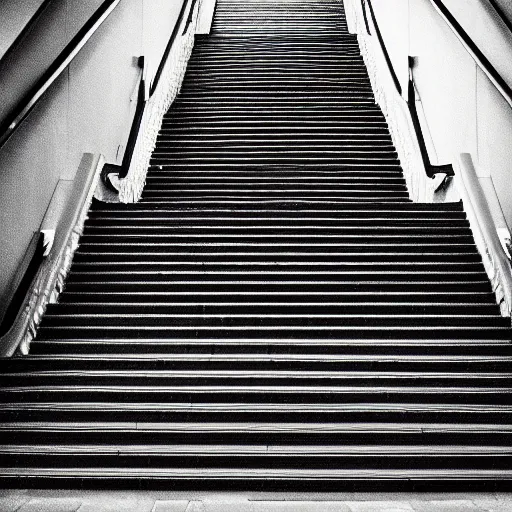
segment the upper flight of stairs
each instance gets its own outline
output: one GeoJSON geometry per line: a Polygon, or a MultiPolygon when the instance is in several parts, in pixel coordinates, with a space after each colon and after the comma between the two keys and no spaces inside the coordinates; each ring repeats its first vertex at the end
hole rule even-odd
{"type": "Polygon", "coordinates": [[[0,483],[15,486],[247,487],[276,488],[292,485],[302,489],[405,486],[494,485],[512,480],[511,320],[501,317],[461,204],[412,204],[384,117],[375,101],[355,36],[348,34],[341,2],[334,0],[218,0],[212,34],[197,40],[180,95],[164,119],[141,202],[134,205],[93,204],[60,303],[49,306],[29,355],[0,361],[0,483]]]}

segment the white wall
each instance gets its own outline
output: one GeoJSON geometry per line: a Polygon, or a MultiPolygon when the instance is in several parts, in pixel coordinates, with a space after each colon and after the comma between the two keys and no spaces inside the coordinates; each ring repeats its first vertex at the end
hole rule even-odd
{"type": "Polygon", "coordinates": [[[409,9],[408,2],[403,0],[373,0],[374,11],[383,37],[386,42],[386,46],[389,55],[393,63],[393,67],[401,84],[403,92],[407,90],[408,76],[408,56],[409,38],[408,23],[409,9]],[[392,12],[392,16],[388,15],[392,12]]]}
{"type": "MultiPolygon", "coordinates": [[[[488,0],[443,0],[446,6],[500,74],[512,88],[512,34],[506,25],[499,17],[488,0]]],[[[512,4],[509,0],[509,10],[512,10],[512,4]]]]}
{"type": "MultiPolygon", "coordinates": [[[[0,299],[5,296],[14,273],[25,252],[33,233],[38,230],[58,181],[62,179],[73,179],[84,152],[103,153],[109,163],[121,162],[134,113],[137,87],[140,73],[135,61],[138,56],[145,55],[152,64],[150,76],[155,72],[180,11],[182,0],[123,0],[94,35],[68,69],[52,87],[16,133],[0,151],[0,260],[2,264],[0,275],[0,299]]],[[[65,45],[102,2],[102,0],[66,0],[58,3],[61,11],[54,11],[48,27],[52,31],[34,34],[26,51],[23,65],[11,65],[15,78],[8,74],[3,75],[5,84],[10,80],[11,87],[8,95],[0,82],[5,111],[9,102],[14,103],[33,82],[37,76],[51,61],[57,50],[65,45]]]]}
{"type": "MultiPolygon", "coordinates": [[[[512,177],[512,109],[504,100],[439,14],[429,0],[373,0],[374,8],[390,56],[404,88],[405,68],[408,54],[417,57],[414,78],[423,106],[428,126],[435,148],[430,156],[433,163],[453,163],[457,155],[463,152],[471,153],[481,176],[491,176],[508,226],[512,229],[512,188],[510,184],[512,177]]],[[[493,15],[487,0],[445,0],[445,4],[488,59],[512,88],[512,35],[500,20],[493,15]]]]}

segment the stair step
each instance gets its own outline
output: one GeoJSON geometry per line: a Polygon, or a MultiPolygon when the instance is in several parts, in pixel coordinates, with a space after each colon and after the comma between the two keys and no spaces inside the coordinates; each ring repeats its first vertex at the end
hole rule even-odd
{"type": "Polygon", "coordinates": [[[435,339],[410,340],[397,338],[381,339],[370,338],[366,340],[360,339],[337,340],[322,338],[315,339],[297,338],[245,338],[241,336],[237,338],[193,339],[176,336],[171,339],[148,338],[143,340],[135,338],[111,338],[104,335],[97,339],[84,337],[80,339],[69,337],[51,340],[37,339],[31,343],[31,352],[35,355],[90,354],[94,356],[110,354],[110,355],[129,354],[139,358],[147,357],[182,354],[204,354],[208,355],[231,354],[268,354],[272,355],[289,354],[303,355],[307,354],[366,355],[373,357],[404,355],[415,355],[436,354],[441,355],[502,356],[507,357],[512,356],[512,344],[505,339],[500,340],[496,337],[450,338],[439,337],[435,339]]]}
{"type": "MultiPolygon", "coordinates": [[[[355,394],[360,389],[371,388],[368,395],[381,391],[385,387],[390,395],[399,388],[401,392],[420,393],[423,388],[430,394],[434,388],[437,393],[452,394],[452,389],[458,388],[473,395],[479,391],[489,394],[495,389],[505,392],[512,379],[512,373],[481,373],[475,372],[470,375],[459,372],[401,372],[380,370],[376,372],[361,371],[355,372],[333,371],[317,371],[273,369],[269,371],[228,369],[222,370],[201,369],[197,371],[187,370],[167,370],[143,369],[115,370],[110,368],[106,370],[60,370],[30,371],[25,369],[17,372],[7,371],[0,376],[0,381],[7,394],[12,390],[16,392],[21,389],[30,394],[33,387],[37,392],[51,388],[69,390],[76,386],[81,386],[94,392],[107,386],[126,388],[128,393],[132,393],[132,388],[153,386],[156,390],[169,388],[174,385],[181,395],[181,387],[186,391],[191,387],[197,388],[197,393],[204,391],[209,394],[211,389],[232,389],[233,385],[240,389],[240,394],[253,390],[258,391],[263,388],[274,387],[278,390],[284,388],[300,393],[311,394],[313,389],[325,388],[329,393],[336,393],[343,388],[353,388],[355,394]]],[[[234,367],[238,368],[237,363],[233,362],[234,367]]]]}
{"type": "Polygon", "coordinates": [[[409,196],[405,184],[382,184],[378,185],[364,184],[327,184],[312,185],[308,190],[304,184],[255,184],[251,188],[247,183],[233,184],[226,183],[223,188],[221,184],[187,183],[180,184],[172,183],[158,183],[148,183],[144,191],[144,195],[155,194],[163,194],[172,197],[176,194],[186,195],[194,193],[198,196],[206,194],[238,194],[242,196],[260,195],[264,194],[272,199],[275,195],[292,196],[297,196],[301,198],[314,197],[328,197],[346,194],[357,195],[364,197],[371,195],[382,195],[394,193],[404,194],[404,198],[409,196]]]}
{"type": "Polygon", "coordinates": [[[439,253],[444,254],[449,253],[454,255],[461,254],[479,255],[472,243],[451,243],[447,240],[442,244],[429,243],[423,245],[402,241],[399,245],[390,243],[346,243],[342,245],[335,243],[317,243],[313,244],[256,242],[227,242],[197,243],[193,242],[185,243],[169,243],[162,241],[156,241],[144,244],[141,239],[140,243],[134,240],[129,243],[121,240],[112,242],[88,239],[82,242],[82,251],[108,253],[113,254],[126,252],[151,254],[155,252],[170,254],[180,254],[194,252],[198,254],[217,254],[222,255],[243,253],[274,255],[276,252],[288,256],[301,254],[305,255],[314,254],[335,255],[374,254],[382,253],[395,256],[399,253],[417,253],[424,257],[426,252],[433,258],[439,253]]]}
{"type": "Polygon", "coordinates": [[[128,303],[136,303],[140,302],[154,304],[162,303],[167,304],[172,303],[177,304],[189,302],[193,300],[201,304],[213,301],[217,304],[229,303],[234,299],[239,304],[254,303],[265,303],[270,300],[282,304],[287,304],[295,302],[321,304],[332,302],[344,306],[358,300],[362,303],[388,304],[393,305],[406,301],[412,304],[419,304],[427,308],[429,304],[446,303],[451,306],[459,304],[475,304],[482,303],[496,305],[495,297],[491,290],[484,291],[474,290],[454,292],[426,290],[412,291],[399,291],[385,292],[381,290],[364,292],[365,291],[309,291],[301,290],[293,292],[281,291],[254,291],[249,295],[243,291],[190,292],[183,290],[157,292],[140,290],[130,293],[117,292],[102,290],[98,292],[83,290],[75,292],[67,288],[60,297],[60,303],[71,301],[109,303],[123,302],[128,303]]]}
{"type": "MultiPolygon", "coordinates": [[[[288,230],[295,229],[303,231],[307,229],[316,230],[329,229],[335,231],[344,229],[348,231],[358,229],[362,231],[375,230],[397,230],[412,231],[437,230],[441,232],[462,231],[469,228],[469,222],[462,217],[456,218],[440,219],[434,223],[434,219],[407,218],[397,219],[362,217],[356,218],[330,217],[302,217],[299,225],[297,217],[285,216],[276,217],[257,215],[246,217],[233,215],[229,217],[229,226],[226,225],[226,216],[209,216],[207,211],[202,216],[200,212],[181,215],[170,212],[162,212],[156,211],[142,212],[138,210],[119,215],[115,212],[105,212],[101,214],[91,214],[85,223],[87,228],[134,227],[152,228],[151,226],[174,228],[215,230],[219,228],[239,230],[258,229],[264,230],[279,229],[288,230]],[[294,223],[294,227],[290,227],[290,223],[294,223]]],[[[397,266],[403,263],[397,261],[397,266]]]]}
{"type": "Polygon", "coordinates": [[[512,357],[512,349],[510,355],[458,355],[378,354],[336,354],[324,353],[308,354],[280,353],[270,354],[248,353],[225,354],[221,353],[203,354],[199,353],[155,354],[92,354],[40,355],[17,359],[2,359],[0,364],[4,378],[9,372],[23,376],[27,372],[51,375],[57,372],[62,372],[85,375],[94,370],[101,370],[105,373],[120,371],[129,372],[146,371],[150,374],[156,371],[173,370],[179,373],[201,371],[200,376],[207,375],[221,371],[230,372],[235,368],[239,371],[266,371],[271,377],[295,372],[299,378],[303,372],[311,376],[329,371],[335,377],[340,372],[349,372],[355,376],[365,372],[373,372],[376,376],[392,372],[398,372],[421,378],[421,372],[432,372],[429,378],[433,378],[440,372],[452,372],[453,376],[468,379],[472,378],[472,372],[510,372],[512,357]]]}
{"type": "Polygon", "coordinates": [[[241,337],[252,339],[268,338],[293,339],[299,337],[310,340],[316,340],[324,338],[342,340],[395,339],[412,340],[432,340],[448,338],[473,340],[472,339],[510,340],[510,326],[491,326],[487,327],[454,325],[450,326],[393,326],[383,323],[372,326],[363,325],[343,326],[332,325],[320,326],[301,325],[297,326],[235,326],[231,327],[221,326],[171,326],[167,327],[151,326],[114,326],[110,325],[92,326],[84,322],[79,325],[54,327],[42,326],[39,330],[39,340],[58,340],[63,338],[86,339],[90,337],[122,339],[132,337],[149,340],[158,339],[166,340],[178,337],[189,339],[203,338],[208,339],[228,338],[237,339],[241,337]]]}
{"type": "MultiPolygon", "coordinates": [[[[512,413],[510,405],[478,403],[454,403],[439,401],[432,403],[376,403],[372,402],[339,404],[340,403],[292,403],[250,403],[238,402],[190,403],[186,400],[182,402],[152,403],[142,394],[143,402],[116,402],[113,398],[117,395],[111,391],[109,401],[62,401],[62,395],[56,394],[56,401],[18,402],[4,402],[0,410],[0,419],[11,422],[25,416],[32,421],[112,421],[139,422],[179,421],[186,417],[193,422],[219,422],[226,418],[236,422],[268,421],[281,422],[316,422],[320,421],[333,422],[393,422],[402,421],[409,423],[430,421],[439,423],[450,422],[460,423],[495,422],[495,427],[498,432],[501,424],[509,425],[512,413]]],[[[469,399],[471,395],[463,396],[455,392],[454,397],[469,399]]],[[[154,394],[149,393],[149,400],[156,398],[154,394]]],[[[125,399],[126,390],[120,396],[125,399]]]]}
{"type": "Polygon", "coordinates": [[[255,233],[221,233],[179,232],[164,229],[159,232],[148,232],[145,237],[142,233],[136,231],[118,232],[111,230],[104,232],[96,232],[89,230],[84,236],[84,243],[97,244],[108,242],[109,237],[113,244],[122,242],[136,244],[145,238],[148,247],[152,244],[170,244],[208,247],[210,245],[233,246],[247,244],[246,249],[253,245],[286,247],[293,246],[312,248],[325,246],[335,247],[344,245],[338,249],[346,249],[356,246],[363,246],[367,248],[392,246],[391,249],[407,251],[406,247],[422,244],[422,237],[425,245],[428,249],[438,241],[438,248],[453,247],[455,252],[459,246],[471,245],[471,237],[462,230],[455,234],[428,231],[424,233],[409,233],[402,231],[395,234],[386,234],[380,230],[379,235],[374,232],[338,233],[322,233],[316,234],[259,232],[255,233]]]}
{"type": "Polygon", "coordinates": [[[423,315],[413,314],[407,315],[391,314],[363,314],[351,315],[346,313],[340,314],[274,314],[237,313],[221,314],[209,314],[201,312],[197,314],[174,313],[170,314],[138,313],[134,316],[127,313],[122,314],[102,313],[88,315],[76,312],[72,314],[54,313],[48,312],[42,325],[47,328],[52,327],[76,326],[84,323],[90,327],[100,325],[107,327],[117,327],[123,324],[126,328],[139,327],[143,329],[166,325],[171,329],[180,326],[242,327],[246,328],[252,326],[270,327],[301,326],[322,328],[340,326],[347,328],[360,325],[364,327],[377,326],[388,326],[405,328],[411,326],[415,328],[431,326],[435,328],[458,326],[471,327],[497,326],[508,327],[507,319],[498,317],[494,315],[423,315]]]}
{"type": "Polygon", "coordinates": [[[104,313],[121,315],[125,314],[138,315],[163,315],[167,314],[212,315],[247,314],[256,316],[274,314],[315,315],[332,315],[341,314],[350,316],[355,314],[368,315],[374,314],[378,316],[396,314],[400,316],[406,315],[441,316],[449,313],[455,316],[491,316],[497,314],[497,306],[493,304],[480,304],[434,303],[422,304],[407,302],[403,303],[391,302],[387,304],[377,302],[340,304],[327,302],[328,297],[323,301],[315,303],[305,301],[301,303],[281,302],[226,302],[213,300],[201,302],[158,302],[157,298],[151,303],[137,302],[134,297],[131,302],[110,302],[106,299],[96,302],[89,302],[87,295],[79,302],[61,302],[57,305],[49,305],[47,311],[48,315],[61,314],[72,315],[76,314],[87,315],[94,315],[104,313]]]}
{"type": "Polygon", "coordinates": [[[307,237],[363,235],[378,236],[388,235],[393,238],[402,235],[420,236],[425,235],[443,236],[447,235],[460,236],[472,235],[469,226],[458,227],[446,226],[374,226],[328,226],[310,225],[302,226],[278,225],[274,225],[270,222],[260,225],[247,225],[223,227],[219,225],[205,225],[189,223],[173,223],[155,222],[145,225],[138,222],[122,223],[115,219],[115,223],[109,224],[105,222],[99,223],[88,222],[84,231],[87,235],[118,234],[145,234],[151,236],[156,235],[161,236],[170,234],[197,235],[202,234],[206,236],[220,235],[224,236],[239,235],[243,237],[280,235],[285,238],[294,235],[302,235],[307,237]]]}
{"type": "Polygon", "coordinates": [[[49,458],[81,456],[90,459],[100,456],[161,457],[227,458],[236,460],[245,457],[264,457],[269,460],[285,456],[288,462],[293,463],[292,458],[300,457],[304,463],[303,457],[328,457],[332,462],[349,457],[361,457],[369,459],[376,457],[392,457],[396,459],[407,457],[421,457],[430,458],[447,456],[458,457],[509,457],[512,453],[511,448],[500,446],[460,446],[454,445],[442,446],[424,446],[420,445],[406,446],[364,446],[352,445],[304,446],[224,445],[187,444],[167,445],[150,444],[142,445],[86,445],[42,445],[35,447],[28,445],[11,446],[7,445],[0,445],[0,454],[9,457],[42,457],[49,458]]]}
{"type": "MultiPolygon", "coordinates": [[[[245,155],[253,155],[257,157],[263,153],[269,160],[274,154],[287,153],[291,159],[297,158],[310,157],[320,154],[324,155],[339,154],[342,161],[347,160],[361,158],[388,160],[397,160],[397,153],[391,148],[373,148],[371,149],[359,148],[349,151],[336,145],[330,144],[316,144],[313,146],[300,146],[296,144],[292,146],[278,145],[250,145],[240,146],[229,144],[217,146],[213,145],[202,144],[193,148],[175,145],[161,146],[154,152],[154,158],[166,156],[178,157],[187,155],[194,158],[204,156],[209,158],[213,155],[217,155],[220,157],[231,157],[237,153],[245,155]]],[[[314,183],[311,188],[314,189],[314,183]]]]}
{"type": "MultiPolygon", "coordinates": [[[[260,422],[221,422],[217,423],[205,422],[160,422],[156,423],[144,422],[93,422],[27,422],[0,422],[0,431],[3,437],[18,435],[21,442],[24,436],[37,437],[44,435],[56,439],[59,445],[63,440],[78,436],[76,442],[96,439],[101,442],[106,436],[114,434],[120,443],[126,439],[141,440],[150,435],[155,444],[165,439],[189,442],[192,435],[196,440],[205,440],[211,443],[218,442],[219,436],[227,437],[227,442],[235,436],[238,440],[242,436],[250,442],[275,439],[282,442],[291,441],[298,444],[309,439],[313,443],[309,445],[313,450],[317,442],[330,438],[336,442],[347,443],[351,447],[356,439],[364,440],[371,445],[376,445],[382,439],[386,438],[401,442],[408,439],[419,447],[421,442],[426,443],[435,436],[439,441],[446,440],[455,444],[461,435],[469,433],[474,443],[467,445],[468,449],[486,448],[473,445],[487,438],[487,445],[499,447],[497,440],[511,438],[512,430],[509,424],[500,425],[498,429],[493,425],[483,424],[409,423],[327,423],[297,423],[283,422],[279,424],[260,422]]],[[[127,448],[126,444],[119,444],[118,448],[127,448]]],[[[437,445],[438,449],[443,449],[444,445],[437,445]]],[[[244,445],[238,445],[241,450],[244,445]]]]}
{"type": "Polygon", "coordinates": [[[138,487],[150,481],[150,486],[168,488],[170,482],[177,486],[181,483],[198,485],[206,482],[209,487],[216,483],[223,486],[247,488],[252,483],[257,484],[259,489],[267,481],[280,482],[281,486],[287,483],[309,483],[322,486],[329,483],[335,483],[337,489],[351,489],[359,483],[376,485],[382,482],[382,489],[393,489],[394,484],[409,486],[416,482],[432,486],[434,482],[440,482],[458,484],[458,488],[466,481],[472,490],[480,483],[490,482],[496,488],[496,482],[506,482],[507,486],[512,478],[512,471],[504,469],[426,469],[422,470],[400,469],[303,469],[208,468],[194,469],[176,466],[171,468],[124,468],[92,468],[79,466],[75,468],[64,467],[46,468],[0,468],[0,479],[4,484],[10,487],[21,479],[25,485],[42,480],[57,486],[68,485],[83,485],[88,482],[104,486],[106,481],[114,485],[132,485],[136,483],[138,487]]]}
{"type": "Polygon", "coordinates": [[[438,264],[430,262],[419,263],[405,261],[399,264],[395,263],[360,262],[349,264],[331,262],[295,261],[291,257],[287,262],[241,261],[236,262],[224,261],[217,262],[207,261],[190,261],[186,258],[163,261],[153,261],[150,256],[144,261],[122,261],[122,257],[114,261],[95,261],[89,254],[87,260],[81,263],[76,261],[72,272],[82,273],[113,272],[142,272],[153,272],[157,271],[170,272],[176,271],[185,272],[197,271],[204,272],[236,272],[242,270],[246,272],[262,271],[267,272],[281,271],[292,272],[352,272],[356,274],[367,271],[374,272],[387,271],[393,273],[403,271],[407,274],[411,273],[438,274],[457,274],[462,275],[470,273],[484,272],[482,264],[476,263],[460,263],[454,264],[446,263],[438,264]]]}
{"type": "Polygon", "coordinates": [[[315,209],[306,204],[290,209],[275,209],[262,207],[256,208],[251,211],[234,211],[226,207],[213,210],[206,207],[199,209],[181,208],[172,204],[165,208],[156,210],[139,203],[127,205],[119,204],[99,205],[93,202],[90,212],[90,217],[107,214],[112,215],[124,215],[131,214],[139,216],[143,214],[157,215],[197,216],[201,217],[218,216],[242,217],[265,216],[275,217],[278,215],[284,218],[292,217],[309,218],[328,218],[347,219],[363,217],[364,218],[381,218],[397,221],[412,219],[431,219],[437,222],[449,222],[453,219],[466,219],[466,215],[456,203],[457,208],[445,209],[437,209],[417,208],[418,203],[412,203],[405,205],[374,203],[370,205],[363,205],[359,203],[353,203],[349,205],[344,205],[344,209],[315,209]]]}
{"type": "Polygon", "coordinates": [[[280,469],[288,471],[324,470],[331,471],[335,468],[355,470],[371,468],[402,470],[410,468],[412,460],[417,470],[440,470],[448,468],[452,470],[485,469],[491,462],[494,470],[501,468],[506,471],[510,463],[510,448],[495,446],[487,446],[480,448],[460,446],[434,447],[428,453],[428,447],[416,446],[404,446],[402,451],[397,447],[367,446],[365,452],[361,446],[337,446],[327,447],[250,445],[245,447],[205,445],[136,445],[129,447],[117,446],[118,452],[114,452],[115,444],[111,447],[103,445],[90,446],[84,445],[63,445],[51,450],[49,445],[42,445],[40,449],[30,449],[22,445],[13,449],[0,449],[0,454],[8,457],[5,466],[12,467],[20,463],[38,470],[41,463],[63,468],[76,465],[73,458],[77,457],[90,468],[96,468],[103,471],[107,468],[118,469],[125,466],[127,470],[147,467],[148,462],[155,468],[168,468],[172,471],[176,465],[193,472],[199,463],[209,469],[216,468],[232,471],[238,468],[260,470],[269,466],[275,471],[280,469]]]}
{"type": "Polygon", "coordinates": [[[477,285],[487,282],[486,275],[483,271],[473,272],[469,271],[456,273],[439,271],[430,273],[422,271],[388,270],[384,272],[358,271],[337,271],[329,270],[325,271],[307,270],[254,270],[250,271],[243,269],[217,271],[201,269],[187,270],[170,270],[146,271],[132,269],[126,272],[113,270],[90,272],[72,271],[68,277],[68,282],[77,283],[129,283],[133,282],[150,283],[173,283],[189,281],[191,283],[223,283],[227,284],[239,281],[250,285],[254,283],[278,283],[295,285],[302,282],[306,288],[308,284],[329,285],[336,283],[350,286],[357,283],[366,284],[381,283],[385,286],[401,283],[405,285],[420,283],[432,283],[436,285],[445,282],[448,286],[466,282],[469,286],[473,283],[477,285]]]}

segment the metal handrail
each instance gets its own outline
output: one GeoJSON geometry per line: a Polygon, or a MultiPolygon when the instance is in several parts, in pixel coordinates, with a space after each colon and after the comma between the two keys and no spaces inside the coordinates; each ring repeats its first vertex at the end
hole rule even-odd
{"type": "MultiPolygon", "coordinates": [[[[378,39],[386,61],[389,70],[393,80],[395,86],[399,94],[402,95],[402,88],[399,80],[394,68],[383,38],[377,21],[371,0],[363,0],[363,14],[365,14],[365,6],[368,5],[368,6],[376,34],[378,39]]],[[[369,27],[367,24],[367,29],[369,32],[369,27]]]]}
{"type": "MultiPolygon", "coordinates": [[[[470,203],[474,205],[478,226],[490,253],[494,255],[492,263],[501,287],[502,299],[505,306],[505,314],[509,315],[512,311],[512,274],[510,262],[500,242],[486,198],[478,182],[470,154],[462,154],[460,160],[460,168],[464,185],[469,195],[470,203]]],[[[512,94],[502,78],[480,51],[440,0],[429,0],[437,7],[442,6],[443,10],[441,13],[443,17],[477,62],[488,75],[492,82],[512,107],[512,94]],[[460,33],[456,32],[460,29],[460,33]]],[[[428,175],[428,155],[416,107],[416,94],[412,74],[415,60],[409,56],[409,77],[408,98],[407,102],[420,147],[426,170],[428,175]]],[[[439,169],[435,172],[443,172],[453,176],[453,166],[450,164],[442,166],[430,166],[439,169]]],[[[371,9],[375,31],[380,33],[377,22],[371,9]]],[[[388,56],[383,39],[379,39],[384,54],[388,56]]],[[[390,60],[386,59],[392,75],[396,77],[390,60]]],[[[363,9],[366,2],[371,6],[371,0],[362,0],[363,9]]]]}
{"type": "MultiPolygon", "coordinates": [[[[408,86],[407,104],[418,143],[425,171],[428,177],[432,178],[436,174],[442,173],[451,176],[455,175],[451,164],[435,165],[431,163],[421,125],[416,107],[416,95],[412,75],[410,75],[408,86]]],[[[369,8],[373,25],[383,54],[385,59],[396,89],[399,95],[402,96],[402,88],[399,80],[394,68],[379,27],[372,5],[371,0],[362,0],[363,15],[367,4],[369,8]]],[[[409,57],[409,71],[411,72],[414,63],[412,58],[409,57]]],[[[367,24],[367,32],[370,34],[369,26],[367,24]]],[[[365,16],[365,24],[368,20],[365,16]]]]}
{"type": "Polygon", "coordinates": [[[102,181],[108,189],[115,193],[119,192],[112,184],[108,175],[116,175],[118,179],[123,179],[127,177],[131,164],[141,124],[148,101],[152,98],[156,91],[161,77],[173,46],[180,30],[187,8],[190,4],[189,14],[184,30],[187,30],[197,0],[184,0],[177,20],[163,54],[153,81],[149,90],[149,94],[146,94],[145,71],[145,62],[141,56],[139,63],[142,71],[135,113],[124,156],[121,165],[106,164],[103,169],[101,176],[102,181]]]}
{"type": "Polygon", "coordinates": [[[410,75],[408,85],[408,95],[407,102],[408,108],[416,135],[426,174],[429,178],[433,178],[437,174],[445,174],[450,177],[455,175],[452,163],[446,164],[435,165],[431,163],[421,125],[416,105],[416,90],[412,75],[412,71],[414,64],[414,59],[409,56],[409,71],[410,75]]]}
{"type": "Polygon", "coordinates": [[[366,9],[366,0],[361,0],[362,11],[366,29],[368,35],[372,36],[368,20],[366,9]]]}
{"type": "Polygon", "coordinates": [[[192,2],[191,7],[190,7],[188,16],[187,21],[184,28],[181,35],[185,35],[188,30],[191,23],[192,23],[195,6],[197,2],[197,0],[192,0],[192,2]]]}
{"type": "Polygon", "coordinates": [[[184,0],[180,11],[179,16],[175,24],[174,28],[164,52],[150,89],[150,97],[153,96],[157,88],[166,63],[170,53],[175,40],[177,36],[185,14],[187,10],[187,6],[192,2],[191,9],[193,11],[195,4],[196,0],[184,0]]]}
{"type": "Polygon", "coordinates": [[[0,148],[7,142],[34,108],[46,92],[68,67],[87,42],[122,0],[105,0],[101,5],[73,38],[45,72],[38,81],[9,114],[0,127],[0,148]]]}

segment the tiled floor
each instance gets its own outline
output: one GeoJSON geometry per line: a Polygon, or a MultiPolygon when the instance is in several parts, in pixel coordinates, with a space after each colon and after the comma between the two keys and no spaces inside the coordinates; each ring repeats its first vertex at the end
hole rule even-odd
{"type": "Polygon", "coordinates": [[[512,512],[512,494],[436,494],[312,494],[246,493],[140,492],[36,491],[5,490],[0,492],[0,512],[512,512]]]}

